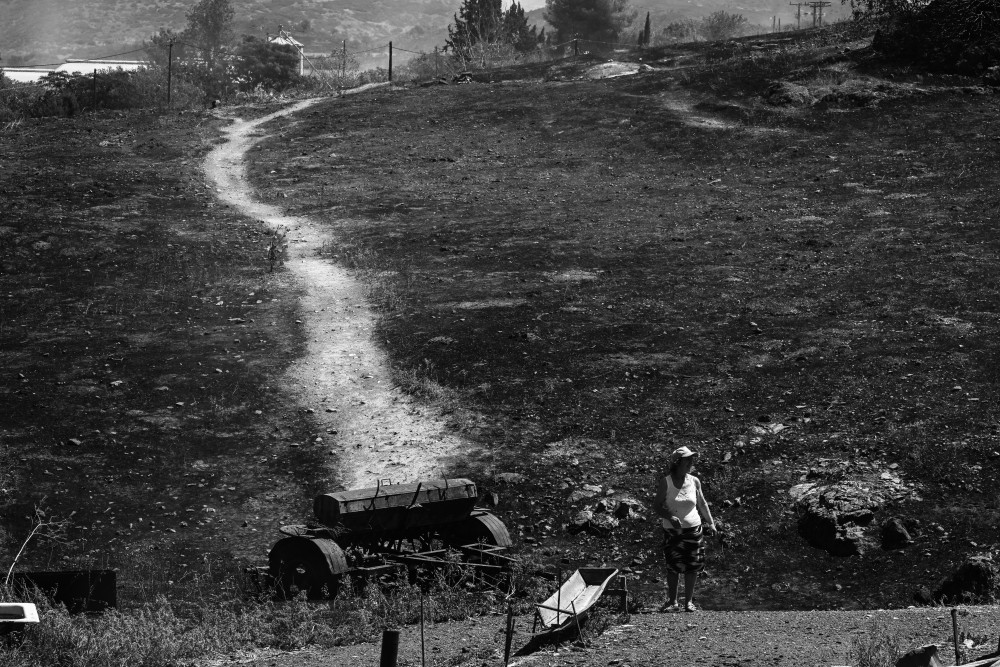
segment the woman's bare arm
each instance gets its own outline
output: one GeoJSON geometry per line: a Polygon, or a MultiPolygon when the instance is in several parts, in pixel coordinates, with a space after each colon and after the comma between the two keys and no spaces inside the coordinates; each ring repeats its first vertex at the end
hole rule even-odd
{"type": "Polygon", "coordinates": [[[696,493],[696,501],[698,511],[702,518],[703,523],[705,523],[708,530],[711,532],[715,532],[715,524],[708,504],[704,497],[700,481],[695,477],[696,493]]]}

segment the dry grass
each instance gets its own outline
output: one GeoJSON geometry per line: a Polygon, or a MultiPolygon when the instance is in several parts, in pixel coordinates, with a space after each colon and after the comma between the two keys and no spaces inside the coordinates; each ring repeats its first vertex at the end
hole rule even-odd
{"type": "Polygon", "coordinates": [[[877,616],[872,618],[868,626],[863,633],[853,636],[851,646],[851,664],[857,667],[894,667],[902,652],[902,643],[899,637],[889,628],[884,619],[877,616]]]}

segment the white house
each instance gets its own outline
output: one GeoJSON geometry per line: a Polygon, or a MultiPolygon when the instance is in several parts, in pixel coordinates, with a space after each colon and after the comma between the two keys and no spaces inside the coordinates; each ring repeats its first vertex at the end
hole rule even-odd
{"type": "Polygon", "coordinates": [[[0,71],[6,78],[19,83],[36,83],[49,74],[54,72],[77,73],[89,76],[95,72],[104,72],[121,70],[126,71],[135,71],[149,66],[146,61],[118,60],[96,60],[68,59],[65,63],[52,67],[0,67],[0,71]]]}

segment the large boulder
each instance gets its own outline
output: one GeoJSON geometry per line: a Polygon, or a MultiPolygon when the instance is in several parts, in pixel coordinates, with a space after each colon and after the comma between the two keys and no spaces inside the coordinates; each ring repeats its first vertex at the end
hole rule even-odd
{"type": "Polygon", "coordinates": [[[1000,596],[1000,569],[989,553],[970,556],[955,572],[943,580],[932,596],[935,602],[946,604],[956,604],[963,603],[972,604],[989,602],[1000,596]]]}
{"type": "Polygon", "coordinates": [[[849,556],[864,553],[871,545],[871,541],[862,530],[873,522],[876,513],[885,502],[884,497],[872,490],[870,486],[856,482],[845,481],[830,485],[813,487],[800,495],[794,505],[798,514],[798,531],[807,542],[836,556],[849,556]]]}

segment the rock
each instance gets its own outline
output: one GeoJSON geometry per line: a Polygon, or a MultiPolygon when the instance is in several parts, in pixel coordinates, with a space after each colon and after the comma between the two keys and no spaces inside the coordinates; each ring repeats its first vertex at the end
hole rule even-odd
{"type": "Polygon", "coordinates": [[[953,573],[943,580],[932,596],[934,601],[947,604],[988,602],[1000,595],[1000,571],[989,553],[971,556],[953,573]]]}
{"type": "Polygon", "coordinates": [[[567,526],[567,530],[571,535],[575,535],[587,529],[594,517],[593,512],[588,509],[583,509],[576,513],[567,526]]]}
{"type": "Polygon", "coordinates": [[[619,524],[619,521],[608,513],[596,514],[590,509],[584,509],[576,513],[567,526],[567,531],[572,535],[576,535],[581,532],[585,532],[600,537],[609,537],[619,524]]]}
{"type": "Polygon", "coordinates": [[[994,66],[989,68],[988,68],[983,77],[984,83],[991,86],[1000,86],[1000,66],[994,66]]]}
{"type": "Polygon", "coordinates": [[[927,606],[934,604],[934,600],[931,590],[926,586],[920,586],[914,593],[912,597],[913,601],[918,605],[927,606]]]}
{"type": "Polygon", "coordinates": [[[897,517],[893,517],[882,523],[881,536],[881,544],[883,549],[887,550],[900,549],[912,544],[913,540],[909,532],[901,519],[897,517]]]}
{"type": "Polygon", "coordinates": [[[585,499],[593,498],[600,494],[601,488],[598,486],[584,484],[582,488],[575,490],[569,495],[568,500],[571,503],[575,503],[585,499]]]}
{"type": "Polygon", "coordinates": [[[795,506],[799,516],[798,531],[807,542],[836,556],[849,556],[863,553],[869,546],[869,542],[862,529],[871,523],[877,510],[885,503],[885,498],[874,490],[856,482],[846,481],[826,486],[817,486],[804,492],[796,502],[795,506]]]}
{"type": "Polygon", "coordinates": [[[606,514],[599,514],[594,516],[586,530],[593,535],[600,537],[609,537],[619,525],[619,521],[611,515],[606,514]]]}
{"type": "Polygon", "coordinates": [[[913,649],[902,655],[895,663],[896,667],[941,667],[942,664],[937,656],[937,646],[933,644],[929,644],[918,648],[913,649]]]}
{"type": "Polygon", "coordinates": [[[605,498],[598,501],[592,508],[595,514],[611,512],[616,508],[616,503],[610,499],[605,498]]]}
{"type": "Polygon", "coordinates": [[[645,505],[636,499],[626,496],[618,498],[618,503],[613,512],[614,516],[619,520],[639,518],[642,517],[646,510],[645,505]]]}
{"type": "Polygon", "coordinates": [[[796,107],[810,106],[816,102],[816,98],[811,93],[807,87],[789,82],[781,81],[773,83],[764,94],[765,101],[773,106],[796,107]]]}
{"type": "Polygon", "coordinates": [[[524,482],[526,478],[523,474],[511,472],[501,472],[496,475],[496,480],[508,484],[516,484],[524,482]]]}
{"type": "Polygon", "coordinates": [[[814,489],[818,485],[815,483],[803,483],[791,487],[788,492],[794,501],[798,501],[814,489]]]}

